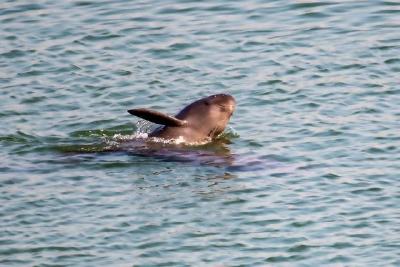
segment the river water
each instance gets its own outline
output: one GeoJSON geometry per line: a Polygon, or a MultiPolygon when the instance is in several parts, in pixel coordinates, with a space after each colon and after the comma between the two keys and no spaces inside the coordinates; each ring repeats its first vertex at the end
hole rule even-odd
{"type": "Polygon", "coordinates": [[[0,6],[0,266],[400,266],[400,259],[400,1],[164,1],[158,0],[136,1],[74,1],[38,0],[34,1],[1,1],[0,6]],[[125,112],[129,108],[146,107],[173,114],[192,101],[214,93],[228,93],[236,98],[237,108],[227,128],[217,142],[201,147],[160,147],[138,154],[133,143],[135,134],[148,132],[150,126],[125,112]]]}

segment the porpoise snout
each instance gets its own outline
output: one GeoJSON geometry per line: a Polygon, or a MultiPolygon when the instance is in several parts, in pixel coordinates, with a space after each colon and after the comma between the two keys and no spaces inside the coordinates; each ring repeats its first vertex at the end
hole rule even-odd
{"type": "Polygon", "coordinates": [[[221,103],[227,110],[230,114],[230,116],[232,115],[234,111],[236,106],[236,102],[233,96],[226,94],[220,94],[219,96],[222,98],[224,103],[221,103]]]}

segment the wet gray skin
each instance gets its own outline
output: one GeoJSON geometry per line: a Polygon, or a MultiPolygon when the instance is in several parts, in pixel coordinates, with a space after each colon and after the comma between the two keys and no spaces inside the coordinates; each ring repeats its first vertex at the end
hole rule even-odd
{"type": "Polygon", "coordinates": [[[198,100],[190,104],[181,110],[176,116],[172,116],[156,111],[143,108],[127,110],[131,114],[157,124],[163,125],[149,134],[149,137],[155,137],[168,140],[175,139],[182,139],[187,143],[196,143],[210,141],[217,137],[221,133],[223,132],[227,124],[235,109],[236,104],[235,100],[231,95],[223,94],[216,94],[198,100]]]}

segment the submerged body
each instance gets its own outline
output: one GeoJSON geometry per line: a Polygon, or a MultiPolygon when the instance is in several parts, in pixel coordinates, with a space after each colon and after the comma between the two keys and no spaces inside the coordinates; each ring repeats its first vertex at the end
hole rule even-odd
{"type": "Polygon", "coordinates": [[[127,111],[131,114],[152,122],[163,125],[149,134],[149,137],[155,137],[170,140],[178,139],[182,140],[186,143],[202,143],[210,141],[222,133],[226,126],[235,109],[236,104],[235,100],[232,96],[225,94],[217,94],[203,98],[192,103],[184,108],[175,116],[170,116],[157,111],[146,109],[132,109],[127,111]]]}

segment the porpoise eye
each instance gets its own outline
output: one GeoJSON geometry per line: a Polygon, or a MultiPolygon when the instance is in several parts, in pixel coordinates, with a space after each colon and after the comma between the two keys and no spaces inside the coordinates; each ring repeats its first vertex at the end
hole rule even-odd
{"type": "Polygon", "coordinates": [[[207,106],[209,106],[211,104],[207,101],[206,101],[203,103],[207,106]]]}

